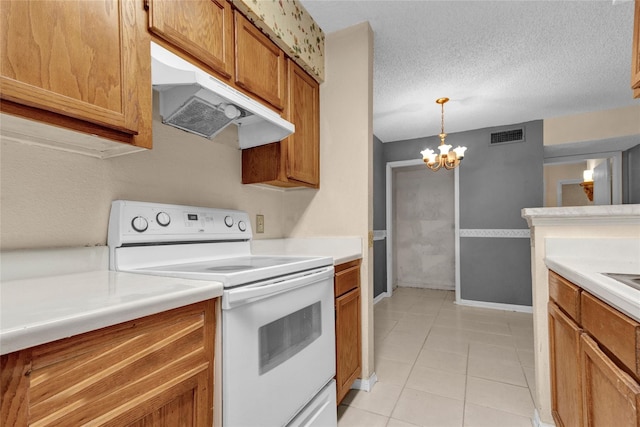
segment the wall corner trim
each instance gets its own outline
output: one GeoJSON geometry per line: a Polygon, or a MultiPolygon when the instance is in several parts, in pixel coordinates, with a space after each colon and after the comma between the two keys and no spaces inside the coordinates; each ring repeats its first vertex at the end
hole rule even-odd
{"type": "Polygon", "coordinates": [[[378,380],[375,372],[374,371],[368,379],[361,379],[357,378],[351,387],[351,389],[362,390],[368,392],[370,392],[375,384],[378,380]]]}

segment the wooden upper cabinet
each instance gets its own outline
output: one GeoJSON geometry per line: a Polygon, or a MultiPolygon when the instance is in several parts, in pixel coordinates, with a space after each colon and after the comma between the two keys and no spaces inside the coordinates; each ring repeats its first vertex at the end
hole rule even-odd
{"type": "Polygon", "coordinates": [[[146,0],[149,12],[149,31],[156,36],[190,55],[227,79],[232,76],[234,67],[233,12],[230,3],[225,0],[194,0],[186,1],[164,0],[146,0]]]}
{"type": "Polygon", "coordinates": [[[632,69],[631,86],[634,91],[634,98],[640,98],[640,0],[635,0],[634,26],[632,52],[632,69]]]}
{"type": "Polygon", "coordinates": [[[246,18],[238,12],[234,10],[235,22],[235,41],[236,45],[235,60],[235,84],[254,95],[260,98],[278,110],[282,110],[284,106],[286,68],[284,52],[246,18]]]}
{"type": "Polygon", "coordinates": [[[319,162],[320,152],[319,117],[319,84],[300,67],[291,60],[287,60],[287,99],[284,117],[295,125],[295,133],[279,142],[242,150],[242,175],[244,184],[255,183],[263,183],[283,187],[304,187],[319,188],[320,182],[319,174],[320,166],[319,162]]]}
{"type": "Polygon", "coordinates": [[[285,117],[295,125],[295,133],[288,137],[283,142],[287,147],[287,179],[304,183],[317,188],[319,184],[319,84],[292,60],[287,60],[288,81],[288,88],[287,106],[285,117]]]}
{"type": "Polygon", "coordinates": [[[46,1],[1,0],[0,5],[0,88],[3,111],[30,118],[147,147],[151,147],[151,97],[150,74],[149,39],[142,2],[118,0],[70,0],[46,1]],[[101,127],[115,132],[100,132],[101,127]]]}

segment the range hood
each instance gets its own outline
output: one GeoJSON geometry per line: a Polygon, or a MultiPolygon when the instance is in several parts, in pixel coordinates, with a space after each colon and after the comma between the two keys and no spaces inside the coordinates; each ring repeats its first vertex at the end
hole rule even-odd
{"type": "Polygon", "coordinates": [[[280,141],[294,132],[295,128],[293,124],[283,119],[273,111],[155,43],[151,42],[152,72],[152,87],[159,92],[159,107],[163,123],[208,138],[212,138],[229,125],[234,124],[238,126],[238,136],[240,148],[243,149],[280,141]]]}

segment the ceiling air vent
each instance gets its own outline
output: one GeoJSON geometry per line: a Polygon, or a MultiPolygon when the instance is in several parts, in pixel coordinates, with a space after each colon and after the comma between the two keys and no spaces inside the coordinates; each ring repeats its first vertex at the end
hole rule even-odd
{"type": "Polygon", "coordinates": [[[491,137],[490,144],[493,145],[506,143],[519,142],[524,142],[524,131],[523,127],[518,129],[514,129],[497,132],[491,133],[491,137]]]}

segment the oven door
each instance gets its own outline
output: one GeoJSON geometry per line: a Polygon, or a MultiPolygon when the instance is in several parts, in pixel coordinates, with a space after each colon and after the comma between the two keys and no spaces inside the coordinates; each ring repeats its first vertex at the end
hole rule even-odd
{"type": "Polygon", "coordinates": [[[224,290],[223,299],[222,323],[223,425],[231,427],[253,426],[284,426],[335,376],[335,333],[333,279],[333,267],[331,266],[273,281],[224,290]]]}

